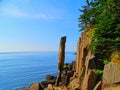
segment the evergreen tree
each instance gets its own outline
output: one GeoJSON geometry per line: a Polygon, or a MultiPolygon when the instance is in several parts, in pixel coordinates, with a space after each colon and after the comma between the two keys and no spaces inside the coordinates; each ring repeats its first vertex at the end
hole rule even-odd
{"type": "Polygon", "coordinates": [[[114,50],[119,49],[120,49],[120,0],[93,0],[89,2],[90,1],[86,0],[88,1],[87,5],[83,7],[83,10],[79,10],[83,12],[82,16],[81,14],[79,20],[80,24],[79,25],[81,29],[85,31],[85,30],[89,30],[90,27],[94,28],[94,31],[92,32],[93,36],[92,39],[91,48],[96,57],[100,59],[109,59],[109,57],[114,50]]]}

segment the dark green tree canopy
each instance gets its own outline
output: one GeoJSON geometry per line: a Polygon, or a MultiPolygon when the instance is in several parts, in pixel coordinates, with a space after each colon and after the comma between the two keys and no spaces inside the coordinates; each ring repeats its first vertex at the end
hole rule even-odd
{"type": "Polygon", "coordinates": [[[79,20],[80,24],[79,25],[80,29],[85,31],[92,27],[93,29],[94,27],[93,35],[92,39],[93,39],[91,43],[91,49],[95,56],[101,59],[109,59],[109,57],[114,50],[119,49],[120,49],[120,0],[93,0],[89,1],[87,0],[87,4],[85,6],[84,5],[82,10],[79,10],[84,14],[80,15],[79,20]]]}

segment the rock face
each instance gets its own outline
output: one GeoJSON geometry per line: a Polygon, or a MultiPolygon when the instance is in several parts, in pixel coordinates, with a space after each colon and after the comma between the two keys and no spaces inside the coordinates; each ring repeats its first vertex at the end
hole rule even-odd
{"type": "Polygon", "coordinates": [[[110,62],[109,64],[105,65],[104,70],[103,78],[103,82],[106,83],[111,84],[120,83],[120,68],[116,63],[110,62]]]}
{"type": "Polygon", "coordinates": [[[66,40],[66,36],[62,37],[61,37],[59,49],[58,62],[58,67],[59,71],[62,71],[64,65],[65,53],[65,46],[66,40]]]}
{"type": "Polygon", "coordinates": [[[61,37],[59,49],[58,63],[58,73],[56,81],[56,84],[55,85],[57,86],[61,83],[58,83],[62,81],[61,78],[61,74],[64,66],[65,52],[65,46],[66,40],[66,36],[62,37],[61,37]]]}
{"type": "Polygon", "coordinates": [[[103,71],[103,62],[101,65],[101,61],[98,61],[98,60],[92,53],[90,49],[90,46],[91,40],[87,34],[87,32],[83,32],[81,36],[78,41],[76,57],[76,61],[73,62],[69,64],[64,64],[65,55],[65,51],[66,35],[65,37],[61,37],[59,49],[58,66],[58,73],[57,77],[55,77],[51,75],[46,75],[46,81],[43,81],[39,83],[35,83],[30,86],[31,87],[24,89],[27,90],[47,90],[55,88],[53,89],[55,90],[120,90],[120,52],[118,51],[112,54],[111,62],[104,66],[103,78],[104,79],[100,81],[100,79],[99,79],[101,74],[99,75],[96,71],[97,69],[100,70],[102,69],[103,71]]]}
{"type": "Polygon", "coordinates": [[[95,72],[89,69],[87,75],[86,73],[83,81],[82,90],[93,90],[94,87],[96,82],[95,83],[96,79],[96,75],[95,72]]]}
{"type": "Polygon", "coordinates": [[[70,90],[79,90],[80,86],[80,80],[77,78],[73,79],[70,83],[70,88],[69,86],[70,90]]]}
{"type": "MultiPolygon", "coordinates": [[[[76,87],[80,86],[79,87],[78,89],[83,90],[93,90],[94,87],[96,82],[96,74],[94,68],[95,70],[96,66],[94,60],[94,56],[91,52],[89,48],[90,41],[89,37],[88,37],[86,32],[83,32],[81,36],[81,39],[80,37],[78,43],[77,47],[76,62],[76,73],[73,78],[74,78],[79,80],[79,85],[76,86],[76,87]]],[[[74,80],[75,83],[74,79],[73,80],[73,81],[72,80],[70,84],[71,85],[72,85],[72,86],[69,87],[72,87],[72,89],[70,90],[75,90],[75,87],[74,89],[73,86],[72,83],[74,80]]]]}
{"type": "MultiPolygon", "coordinates": [[[[116,63],[111,62],[107,64],[107,66],[106,64],[104,68],[103,79],[103,84],[102,88],[106,90],[110,90],[109,89],[105,89],[105,88],[110,87],[112,86],[110,85],[116,85],[120,84],[120,68],[118,64],[116,63]]],[[[113,88],[115,87],[112,87],[113,88]]],[[[111,88],[111,90],[112,90],[112,89],[111,88]]],[[[114,89],[114,90],[115,90],[116,89],[114,89]]]]}
{"type": "MultiPolygon", "coordinates": [[[[79,78],[81,74],[80,70],[81,71],[86,69],[84,69],[85,67],[85,60],[89,50],[89,46],[90,40],[88,37],[86,32],[83,32],[81,36],[78,41],[77,48],[76,62],[76,72],[78,75],[79,78]]],[[[90,55],[90,57],[91,57],[91,56],[90,55]]]]}

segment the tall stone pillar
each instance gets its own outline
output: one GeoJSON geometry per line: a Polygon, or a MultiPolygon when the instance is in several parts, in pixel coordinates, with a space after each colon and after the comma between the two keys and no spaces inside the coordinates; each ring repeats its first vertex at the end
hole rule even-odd
{"type": "Polygon", "coordinates": [[[65,46],[66,40],[66,36],[62,37],[61,37],[59,49],[58,62],[58,70],[61,71],[62,71],[64,65],[65,53],[65,46]]]}
{"type": "Polygon", "coordinates": [[[66,36],[62,37],[61,37],[59,49],[58,60],[58,75],[56,81],[56,86],[58,86],[60,81],[61,81],[61,73],[63,69],[64,65],[65,53],[65,46],[66,40],[66,36]]]}

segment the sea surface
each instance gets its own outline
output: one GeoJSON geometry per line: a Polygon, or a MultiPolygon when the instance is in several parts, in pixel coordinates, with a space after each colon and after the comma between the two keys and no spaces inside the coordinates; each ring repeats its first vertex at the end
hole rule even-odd
{"type": "MultiPolygon", "coordinates": [[[[0,90],[18,90],[19,88],[26,87],[35,82],[41,82],[39,81],[45,80],[45,75],[48,74],[57,75],[57,70],[58,56],[58,52],[4,52],[0,52],[0,90]]],[[[74,52],[66,52],[65,62],[68,63],[75,60],[75,57],[74,52]]]]}

